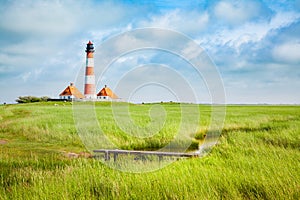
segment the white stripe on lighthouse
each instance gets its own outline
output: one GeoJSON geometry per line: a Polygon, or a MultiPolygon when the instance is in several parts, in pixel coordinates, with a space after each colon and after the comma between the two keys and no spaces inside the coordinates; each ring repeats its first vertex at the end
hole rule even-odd
{"type": "Polygon", "coordinates": [[[90,67],[94,67],[94,58],[87,58],[86,61],[86,66],[90,67]]]}
{"type": "Polygon", "coordinates": [[[93,75],[89,75],[85,76],[85,84],[95,84],[95,76],[93,75]]]}

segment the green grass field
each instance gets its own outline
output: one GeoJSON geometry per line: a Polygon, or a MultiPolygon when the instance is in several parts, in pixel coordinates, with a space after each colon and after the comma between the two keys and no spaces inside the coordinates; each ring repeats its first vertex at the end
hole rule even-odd
{"type": "MultiPolygon", "coordinates": [[[[227,106],[225,123],[218,145],[214,147],[210,154],[202,158],[193,158],[180,160],[157,171],[145,173],[129,173],[111,169],[99,160],[88,158],[68,158],[65,152],[73,152],[78,153],[87,151],[77,133],[74,121],[71,103],[60,103],[56,106],[52,102],[0,106],[0,199],[300,199],[300,106],[227,106]]],[[[96,103],[97,118],[105,132],[113,142],[121,148],[128,149],[150,150],[161,148],[171,140],[178,129],[180,114],[179,104],[161,104],[166,111],[167,115],[166,122],[159,133],[152,137],[139,138],[128,135],[114,123],[110,103],[96,103]]],[[[140,126],[146,127],[152,121],[148,114],[153,104],[146,105],[129,105],[130,111],[133,121],[140,126]]],[[[210,120],[210,106],[204,105],[199,106],[194,105],[201,113],[199,130],[195,133],[191,133],[191,137],[196,137],[190,150],[194,150],[197,142],[203,137],[210,120]]],[[[136,165],[144,165],[140,161],[136,161],[136,165]]]]}

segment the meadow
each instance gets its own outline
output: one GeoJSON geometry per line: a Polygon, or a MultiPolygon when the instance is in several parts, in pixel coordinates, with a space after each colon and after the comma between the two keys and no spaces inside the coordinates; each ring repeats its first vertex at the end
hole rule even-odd
{"type": "MultiPolygon", "coordinates": [[[[282,105],[228,105],[226,109],[226,116],[223,130],[218,143],[206,157],[181,159],[159,170],[145,173],[130,173],[111,169],[101,161],[97,159],[81,157],[73,158],[66,156],[68,152],[80,153],[88,151],[78,135],[73,116],[72,107],[70,102],[60,103],[46,102],[48,103],[38,103],[7,105],[0,105],[0,199],[300,199],[300,106],[282,105]]],[[[165,125],[158,123],[161,127],[160,131],[152,137],[146,137],[147,132],[142,133],[144,139],[127,134],[118,127],[113,118],[110,103],[97,103],[95,107],[97,118],[103,130],[116,145],[124,149],[154,150],[162,147],[170,141],[178,130],[180,121],[180,109],[179,104],[173,103],[157,104],[164,108],[167,116],[165,125]]],[[[201,128],[191,135],[194,139],[188,151],[193,151],[205,136],[210,119],[211,106],[207,105],[191,105],[190,106],[200,110],[201,115],[199,123],[201,128]]],[[[152,121],[149,112],[155,104],[134,105],[130,104],[129,108],[132,119],[136,124],[146,127],[152,121]]],[[[143,165],[149,164],[139,161],[130,164],[143,165]]]]}

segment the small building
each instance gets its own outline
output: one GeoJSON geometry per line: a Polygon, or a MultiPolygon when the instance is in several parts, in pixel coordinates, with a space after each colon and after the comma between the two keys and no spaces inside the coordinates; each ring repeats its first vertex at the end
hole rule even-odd
{"type": "Polygon", "coordinates": [[[97,99],[100,100],[114,100],[119,99],[117,95],[114,93],[113,93],[111,89],[106,86],[108,85],[105,85],[105,87],[101,89],[99,93],[97,95],[97,99]]]}
{"type": "Polygon", "coordinates": [[[67,87],[64,91],[60,93],[59,98],[62,99],[70,100],[75,99],[84,99],[84,95],[75,87],[73,83],[70,83],[69,87],[68,85],[67,87]]]}

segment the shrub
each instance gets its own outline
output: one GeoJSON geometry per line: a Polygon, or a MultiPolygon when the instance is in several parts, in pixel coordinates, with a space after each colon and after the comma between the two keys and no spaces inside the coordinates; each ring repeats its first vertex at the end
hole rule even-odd
{"type": "Polygon", "coordinates": [[[29,96],[20,96],[16,101],[16,102],[21,103],[25,103],[40,102],[44,102],[48,100],[50,98],[46,96],[41,97],[29,96]]]}

